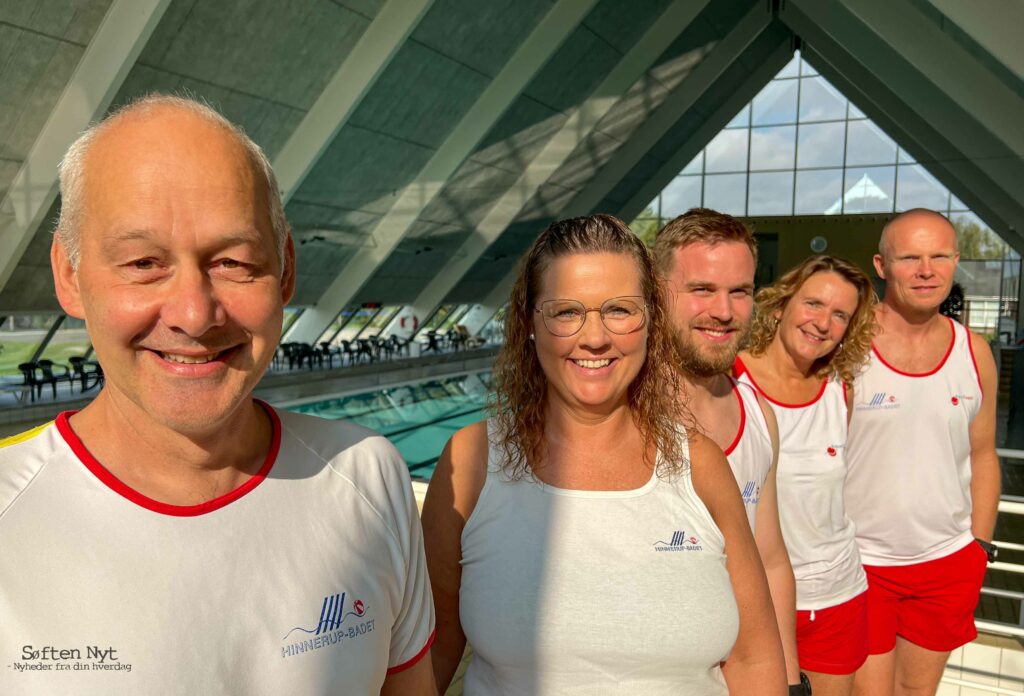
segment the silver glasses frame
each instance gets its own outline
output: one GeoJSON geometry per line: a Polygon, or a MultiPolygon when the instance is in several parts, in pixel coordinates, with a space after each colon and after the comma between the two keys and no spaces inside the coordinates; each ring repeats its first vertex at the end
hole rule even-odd
{"type": "Polygon", "coordinates": [[[570,298],[555,298],[543,301],[540,305],[533,308],[534,312],[541,315],[542,323],[547,331],[553,336],[563,338],[572,337],[579,333],[585,326],[589,313],[598,312],[602,324],[606,330],[615,335],[628,335],[642,329],[646,326],[648,318],[647,305],[644,296],[617,296],[605,300],[600,307],[587,307],[583,302],[570,298]],[[575,331],[569,334],[564,334],[555,333],[547,323],[547,316],[543,310],[544,305],[555,302],[574,302],[584,308],[583,320],[575,331]],[[629,331],[623,333],[612,329],[605,320],[604,312],[606,305],[617,300],[630,300],[639,307],[642,314],[642,318],[637,326],[629,331]]]}

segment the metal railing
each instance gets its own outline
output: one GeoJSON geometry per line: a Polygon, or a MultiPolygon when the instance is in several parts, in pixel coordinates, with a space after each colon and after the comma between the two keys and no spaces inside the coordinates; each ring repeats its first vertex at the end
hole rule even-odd
{"type": "MultiPolygon", "coordinates": [[[[976,626],[979,631],[1021,639],[1024,639],[1024,592],[983,586],[980,592],[984,595],[1020,601],[1017,624],[995,621],[976,619],[976,626]]],[[[997,511],[1002,515],[1024,515],[1024,497],[1013,495],[1002,495],[997,511]]],[[[1024,565],[1002,561],[997,561],[989,564],[988,569],[1024,575],[1024,565]]],[[[997,454],[1001,459],[1012,460],[1024,460],[1024,450],[1001,448],[997,448],[997,454]]],[[[1013,551],[1024,551],[1024,544],[1014,541],[995,539],[994,543],[1002,550],[1013,551]]]]}

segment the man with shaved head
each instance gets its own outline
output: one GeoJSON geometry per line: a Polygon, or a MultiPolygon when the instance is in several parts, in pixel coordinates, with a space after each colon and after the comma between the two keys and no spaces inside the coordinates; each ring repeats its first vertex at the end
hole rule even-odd
{"type": "Polygon", "coordinates": [[[996,557],[992,541],[1000,493],[1000,470],[995,448],[996,369],[989,345],[980,337],[938,311],[950,291],[958,258],[956,230],[942,214],[917,208],[898,215],[885,226],[873,266],[886,285],[883,301],[876,308],[877,331],[869,364],[855,384],[856,399],[847,448],[849,468],[845,491],[847,512],[856,524],[859,548],[868,576],[869,658],[854,679],[856,695],[935,694],[950,651],[976,638],[973,615],[988,562],[996,557]]]}
{"type": "Polygon", "coordinates": [[[57,298],[67,314],[83,319],[107,381],[97,397],[86,407],[0,444],[0,694],[432,694],[436,692],[428,652],[434,620],[418,518],[407,471],[397,451],[382,437],[353,425],[279,412],[251,395],[277,348],[284,309],[295,288],[295,255],[273,172],[260,148],[210,107],[187,99],[157,95],[129,104],[80,136],[60,164],[62,208],[51,255],[57,298]]]}

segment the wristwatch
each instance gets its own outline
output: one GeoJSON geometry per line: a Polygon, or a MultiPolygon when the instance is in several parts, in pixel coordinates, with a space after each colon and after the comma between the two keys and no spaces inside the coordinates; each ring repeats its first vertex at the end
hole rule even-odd
{"type": "Polygon", "coordinates": [[[999,549],[995,544],[976,538],[976,542],[981,546],[986,553],[988,562],[993,562],[997,560],[999,549]]]}
{"type": "Polygon", "coordinates": [[[800,672],[800,684],[789,685],[789,696],[812,696],[812,689],[809,679],[805,673],[800,672]]]}

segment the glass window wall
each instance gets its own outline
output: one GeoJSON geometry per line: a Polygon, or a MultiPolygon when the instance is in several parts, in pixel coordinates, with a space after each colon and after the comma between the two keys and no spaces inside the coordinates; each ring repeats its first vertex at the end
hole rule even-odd
{"type": "Polygon", "coordinates": [[[0,376],[12,377],[21,375],[18,365],[32,360],[53,326],[63,315],[59,314],[32,314],[28,315],[9,315],[0,324],[0,376]]]}

